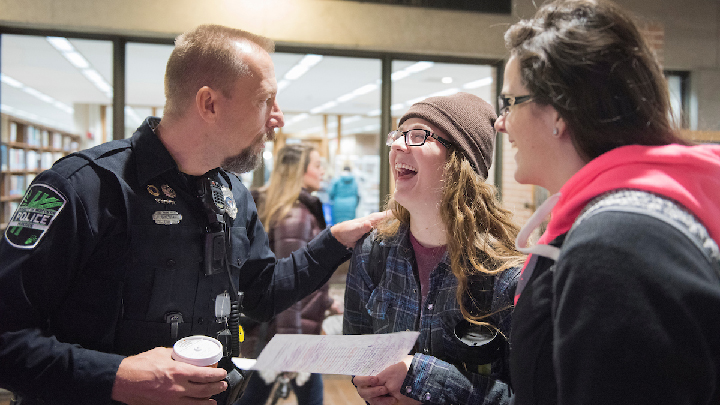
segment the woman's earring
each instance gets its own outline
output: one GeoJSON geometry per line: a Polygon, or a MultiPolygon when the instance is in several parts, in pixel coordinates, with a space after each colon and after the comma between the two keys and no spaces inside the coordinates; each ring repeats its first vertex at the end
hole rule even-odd
{"type": "Polygon", "coordinates": [[[558,136],[559,134],[559,132],[558,128],[554,128],[553,133],[554,136],[558,136]]]}

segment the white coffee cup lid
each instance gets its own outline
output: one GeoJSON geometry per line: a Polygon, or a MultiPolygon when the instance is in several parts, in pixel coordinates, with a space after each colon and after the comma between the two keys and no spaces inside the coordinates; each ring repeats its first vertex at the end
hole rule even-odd
{"type": "Polygon", "coordinates": [[[222,358],[223,352],[223,348],[221,342],[216,339],[206,336],[198,335],[183,338],[174,343],[172,357],[175,360],[203,367],[212,365],[216,363],[222,358]]]}

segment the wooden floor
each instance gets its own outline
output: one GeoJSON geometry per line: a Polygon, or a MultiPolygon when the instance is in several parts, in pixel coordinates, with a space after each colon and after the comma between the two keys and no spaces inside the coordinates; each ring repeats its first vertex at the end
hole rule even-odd
{"type": "MultiPolygon", "coordinates": [[[[359,397],[355,388],[350,381],[350,376],[340,375],[323,375],[324,395],[324,405],[365,405],[365,402],[359,397]]],[[[287,399],[278,402],[278,405],[298,405],[296,398],[292,392],[287,399]]]]}
{"type": "MultiPolygon", "coordinates": [[[[350,376],[338,375],[323,375],[324,391],[324,405],[365,405],[365,402],[358,396],[356,391],[350,380],[350,376]]],[[[10,397],[7,391],[0,389],[0,405],[9,405],[10,397]]],[[[298,405],[294,395],[291,391],[289,398],[280,401],[277,405],[298,405]]]]}
{"type": "Polygon", "coordinates": [[[0,405],[9,405],[11,397],[11,393],[3,389],[0,389],[0,405]]]}

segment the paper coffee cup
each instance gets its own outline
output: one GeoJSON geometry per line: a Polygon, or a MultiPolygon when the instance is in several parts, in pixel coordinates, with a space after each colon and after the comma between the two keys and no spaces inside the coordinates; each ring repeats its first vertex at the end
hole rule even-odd
{"type": "Polygon", "coordinates": [[[202,367],[217,367],[219,361],[223,355],[223,348],[221,342],[216,339],[206,336],[198,335],[183,338],[174,343],[172,357],[175,360],[202,367]]]}

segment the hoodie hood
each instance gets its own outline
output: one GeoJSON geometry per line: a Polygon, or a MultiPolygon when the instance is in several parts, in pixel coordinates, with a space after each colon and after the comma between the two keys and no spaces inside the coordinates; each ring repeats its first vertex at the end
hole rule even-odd
{"type": "Polygon", "coordinates": [[[574,175],[560,190],[560,197],[552,212],[552,216],[547,229],[539,243],[548,243],[560,235],[568,231],[584,207],[593,199],[601,194],[618,189],[634,189],[655,193],[676,201],[695,215],[707,228],[714,241],[720,241],[720,213],[720,146],[709,145],[687,146],[673,144],[662,146],[648,146],[634,145],[617,148],[591,161],[574,175]]]}
{"type": "MultiPolygon", "coordinates": [[[[546,230],[539,240],[537,245],[546,245],[559,236],[568,232],[585,206],[596,197],[607,192],[619,189],[632,189],[650,192],[672,199],[694,214],[707,229],[710,235],[716,242],[720,242],[720,199],[720,146],[710,145],[688,146],[674,144],[662,146],[651,146],[633,145],[617,148],[602,155],[587,164],[567,181],[558,194],[551,198],[557,201],[552,209],[551,217],[546,230]]],[[[520,284],[527,282],[521,274],[520,284]]],[[[528,229],[523,229],[521,233],[528,234],[528,229]]],[[[531,261],[529,256],[524,267],[531,261]]],[[[539,222],[531,220],[528,225],[539,222]]]]}

